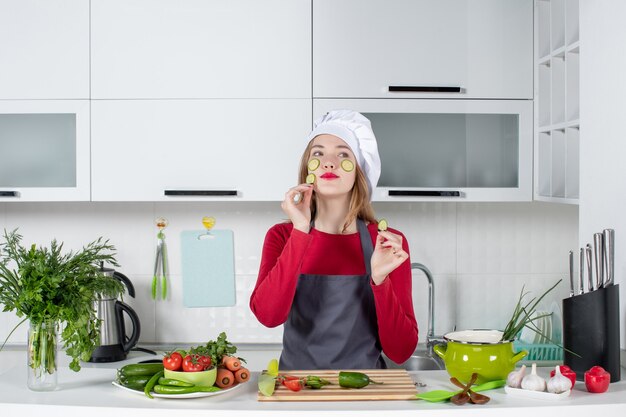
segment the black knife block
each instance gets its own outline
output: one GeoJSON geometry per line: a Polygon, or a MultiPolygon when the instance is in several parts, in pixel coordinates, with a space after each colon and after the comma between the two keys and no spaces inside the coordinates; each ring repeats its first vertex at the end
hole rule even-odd
{"type": "Polygon", "coordinates": [[[563,311],[563,347],[572,352],[564,351],[564,364],[570,367],[576,374],[577,380],[584,381],[584,372],[598,364],[611,374],[611,382],[620,381],[620,337],[619,314],[619,285],[610,285],[605,288],[564,299],[562,303],[563,311]],[[575,355],[571,352],[577,353],[580,357],[575,355]]]}

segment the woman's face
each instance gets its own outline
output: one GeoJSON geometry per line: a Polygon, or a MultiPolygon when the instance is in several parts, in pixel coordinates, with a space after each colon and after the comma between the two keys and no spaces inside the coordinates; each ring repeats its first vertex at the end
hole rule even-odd
{"type": "Polygon", "coordinates": [[[345,141],[333,135],[323,134],[314,138],[312,144],[309,155],[309,173],[315,174],[315,190],[320,196],[329,197],[344,195],[350,193],[354,185],[356,176],[356,159],[352,151],[345,141]],[[316,159],[319,160],[319,164],[316,162],[310,162],[316,159]]]}

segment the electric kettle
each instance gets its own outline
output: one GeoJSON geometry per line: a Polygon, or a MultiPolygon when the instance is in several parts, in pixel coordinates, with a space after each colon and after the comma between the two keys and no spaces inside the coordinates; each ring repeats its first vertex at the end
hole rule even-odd
{"type": "MultiPolygon", "coordinates": [[[[99,345],[93,352],[89,362],[114,362],[126,359],[127,354],[136,344],[140,335],[140,324],[138,316],[132,308],[123,302],[116,299],[116,298],[103,296],[95,302],[95,306],[97,317],[100,321],[100,341],[99,345]],[[125,328],[124,313],[129,317],[133,327],[131,336],[127,336],[125,328]]],[[[124,275],[110,268],[101,267],[101,272],[105,275],[118,280],[125,285],[129,296],[135,298],[135,290],[130,280],[124,275]]]]}

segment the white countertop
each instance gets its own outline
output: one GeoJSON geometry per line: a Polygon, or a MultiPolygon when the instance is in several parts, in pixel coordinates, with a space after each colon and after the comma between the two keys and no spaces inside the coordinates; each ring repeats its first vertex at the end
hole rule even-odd
{"type": "MultiPolygon", "coordinates": [[[[323,413],[327,417],[343,415],[378,416],[387,411],[394,411],[394,416],[435,415],[439,416],[455,414],[506,417],[532,413],[532,417],[561,415],[589,417],[591,413],[604,417],[614,415],[626,415],[626,381],[621,381],[610,385],[608,392],[601,394],[590,394],[586,390],[583,383],[579,381],[568,398],[557,401],[533,400],[516,398],[506,394],[503,388],[486,392],[492,399],[488,404],[456,406],[450,403],[429,403],[420,400],[410,401],[285,402],[257,402],[257,367],[249,366],[254,371],[250,382],[231,392],[211,397],[191,399],[149,399],[142,395],[128,392],[112,385],[116,369],[127,363],[134,363],[155,356],[133,353],[127,361],[107,364],[85,364],[80,372],[76,373],[67,368],[67,359],[62,357],[58,375],[59,385],[55,392],[32,392],[26,386],[26,359],[24,350],[13,349],[0,352],[0,408],[3,416],[27,416],[37,414],[48,416],[86,415],[90,417],[103,416],[205,416],[246,416],[309,415],[323,413]]],[[[410,373],[414,381],[428,384],[421,391],[440,389],[454,390],[446,371],[419,371],[410,373]]],[[[550,368],[540,368],[540,375],[547,378],[550,368]]],[[[260,363],[268,353],[260,352],[256,360],[260,363]]],[[[255,357],[255,352],[242,352],[241,356],[255,357]]]]}

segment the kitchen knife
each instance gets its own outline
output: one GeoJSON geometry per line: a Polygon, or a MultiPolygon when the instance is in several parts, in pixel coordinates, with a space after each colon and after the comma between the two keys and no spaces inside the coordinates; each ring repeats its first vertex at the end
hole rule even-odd
{"type": "Polygon", "coordinates": [[[596,274],[596,283],[594,287],[595,291],[603,285],[604,269],[604,248],[603,233],[594,233],[594,255],[596,274]]]}
{"type": "Polygon", "coordinates": [[[584,293],[584,281],[585,259],[585,248],[580,248],[579,263],[579,284],[578,293],[579,295],[584,293]]]}
{"type": "Polygon", "coordinates": [[[592,255],[592,249],[590,244],[586,244],[586,256],[587,270],[588,274],[587,277],[588,283],[588,287],[587,291],[589,292],[593,291],[593,276],[592,255]]]}
{"type": "Polygon", "coordinates": [[[574,268],[573,251],[569,250],[569,270],[570,290],[570,297],[573,297],[575,292],[574,291],[574,268]]]}
{"type": "Polygon", "coordinates": [[[603,284],[604,288],[614,283],[614,249],[615,231],[612,229],[604,229],[603,233],[605,249],[605,259],[606,279],[603,284]]]}

